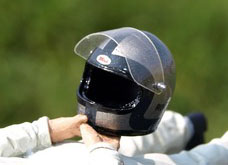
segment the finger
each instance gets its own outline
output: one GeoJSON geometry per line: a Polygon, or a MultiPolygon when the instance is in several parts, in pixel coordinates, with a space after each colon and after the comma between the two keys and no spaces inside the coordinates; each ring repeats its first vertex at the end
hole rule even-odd
{"type": "Polygon", "coordinates": [[[86,124],[81,124],[80,126],[80,130],[82,135],[85,135],[88,136],[86,135],[91,136],[97,136],[98,134],[90,125],[86,124]]]}
{"type": "Polygon", "coordinates": [[[86,146],[88,147],[94,144],[102,141],[101,137],[99,135],[92,127],[87,124],[83,124],[80,126],[80,130],[82,138],[86,146]]]}
{"type": "Polygon", "coordinates": [[[85,115],[80,114],[75,116],[75,120],[79,123],[86,123],[88,121],[88,117],[85,115]]]}
{"type": "Polygon", "coordinates": [[[101,137],[102,135],[102,138],[108,140],[109,139],[113,140],[120,141],[120,136],[116,136],[104,135],[102,133],[101,137]]]}
{"type": "Polygon", "coordinates": [[[77,115],[73,117],[71,117],[69,121],[71,130],[70,132],[72,132],[74,137],[75,135],[76,137],[81,136],[80,131],[80,129],[79,128],[82,123],[87,123],[88,119],[86,115],[77,115]]]}
{"type": "Polygon", "coordinates": [[[113,136],[101,135],[104,142],[106,142],[110,144],[117,150],[119,149],[120,145],[120,137],[118,136],[113,136]]]}

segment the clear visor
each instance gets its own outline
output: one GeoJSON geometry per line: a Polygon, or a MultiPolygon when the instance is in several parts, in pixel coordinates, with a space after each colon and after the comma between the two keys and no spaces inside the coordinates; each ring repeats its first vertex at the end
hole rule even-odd
{"type": "Polygon", "coordinates": [[[93,51],[98,47],[102,49],[112,40],[116,43],[116,47],[112,50],[112,54],[118,55],[123,57],[127,60],[128,69],[134,81],[139,85],[157,94],[161,94],[164,83],[164,74],[160,57],[153,43],[142,31],[132,28],[122,28],[118,29],[95,33],[88,35],[82,39],[78,42],[74,49],[75,53],[87,60],[93,51]]]}

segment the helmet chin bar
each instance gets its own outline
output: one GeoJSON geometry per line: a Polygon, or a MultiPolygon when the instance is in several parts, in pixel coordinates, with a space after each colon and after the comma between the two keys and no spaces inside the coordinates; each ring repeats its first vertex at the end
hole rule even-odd
{"type": "MultiPolygon", "coordinates": [[[[102,111],[102,108],[99,107],[95,105],[89,105],[83,106],[82,104],[78,103],[78,114],[83,114],[87,116],[88,118],[88,124],[92,126],[94,129],[100,133],[107,135],[116,136],[133,136],[146,135],[146,134],[154,132],[155,128],[157,127],[153,127],[149,129],[143,129],[145,130],[139,129],[140,130],[131,129],[133,128],[129,125],[130,123],[131,117],[132,117],[130,113],[124,115],[118,114],[102,111]]],[[[153,122],[154,124],[158,122],[158,119],[154,119],[153,122]]]]}

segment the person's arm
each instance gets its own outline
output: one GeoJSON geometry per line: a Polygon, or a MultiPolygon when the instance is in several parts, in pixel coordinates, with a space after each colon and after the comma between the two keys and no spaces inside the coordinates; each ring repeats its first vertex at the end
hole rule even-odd
{"type": "Polygon", "coordinates": [[[87,147],[89,152],[89,164],[94,165],[122,165],[124,164],[117,150],[119,149],[119,145],[120,137],[110,137],[97,133],[92,127],[87,124],[83,124],[80,126],[81,134],[83,141],[87,147]]]}
{"type": "Polygon", "coordinates": [[[38,120],[31,123],[26,122],[21,124],[13,125],[3,128],[0,129],[0,157],[6,157],[19,156],[27,152],[28,151],[36,149],[40,149],[45,148],[51,146],[51,141],[49,133],[48,123],[48,119],[47,117],[43,117],[38,120]]]}
{"type": "Polygon", "coordinates": [[[210,143],[198,146],[189,151],[183,151],[178,154],[171,155],[170,158],[175,162],[178,164],[192,164],[192,165],[196,164],[199,165],[197,164],[218,165],[227,165],[228,163],[228,132],[226,132],[223,136],[223,137],[217,139],[213,139],[210,143]]]}
{"type": "Polygon", "coordinates": [[[227,165],[228,163],[228,132],[221,138],[212,140],[210,143],[198,146],[189,151],[183,151],[179,153],[171,155],[164,154],[158,153],[152,153],[144,154],[139,156],[125,157],[123,158],[124,160],[125,165],[132,164],[144,164],[142,165],[149,164],[157,164],[178,165],[227,165]]]}
{"type": "Polygon", "coordinates": [[[20,124],[9,126],[5,128],[0,129],[0,157],[11,157],[20,156],[29,151],[34,151],[50,147],[53,143],[60,142],[66,139],[71,139],[69,138],[80,136],[79,126],[83,123],[87,122],[87,117],[83,115],[77,115],[73,117],[67,117],[50,120],[46,117],[43,117],[36,121],[29,123],[28,122],[20,124]]]}
{"type": "MultiPolygon", "coordinates": [[[[117,151],[119,144],[118,139],[111,137],[105,138],[105,136],[99,134],[88,125],[83,124],[80,128],[82,137],[84,142],[88,147],[90,152],[89,161],[91,165],[101,164],[122,165],[130,165],[134,164],[143,165],[149,164],[151,165],[155,164],[184,165],[204,165],[202,164],[212,165],[216,164],[223,165],[227,165],[228,159],[228,132],[221,138],[212,140],[210,143],[198,146],[189,151],[183,151],[177,154],[170,155],[158,153],[149,153],[138,156],[133,156],[129,157],[121,155],[117,151]]],[[[127,148],[127,145],[125,150],[130,152],[131,148],[127,148]]],[[[148,146],[151,147],[153,146],[148,146]]]]}
{"type": "Polygon", "coordinates": [[[150,134],[142,136],[131,136],[133,137],[125,136],[121,137],[120,143],[120,147],[119,152],[127,156],[131,156],[142,155],[148,153],[176,153],[181,151],[189,140],[191,136],[191,130],[189,130],[189,127],[185,117],[180,114],[176,112],[170,111],[166,111],[163,116],[161,121],[156,131],[150,134]]]}

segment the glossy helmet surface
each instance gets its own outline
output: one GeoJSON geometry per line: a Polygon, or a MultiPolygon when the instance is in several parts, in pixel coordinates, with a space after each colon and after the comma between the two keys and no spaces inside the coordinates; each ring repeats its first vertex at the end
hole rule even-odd
{"type": "Polygon", "coordinates": [[[83,76],[77,93],[78,105],[78,113],[87,115],[91,126],[100,133],[112,135],[123,135],[127,136],[144,135],[152,132],[156,129],[169,102],[173,94],[175,86],[175,65],[174,60],[170,52],[163,42],[159,40],[156,36],[148,32],[139,30],[134,28],[126,27],[107,31],[99,32],[88,35],[79,41],[75,47],[74,52],[86,60],[83,76]]]}

